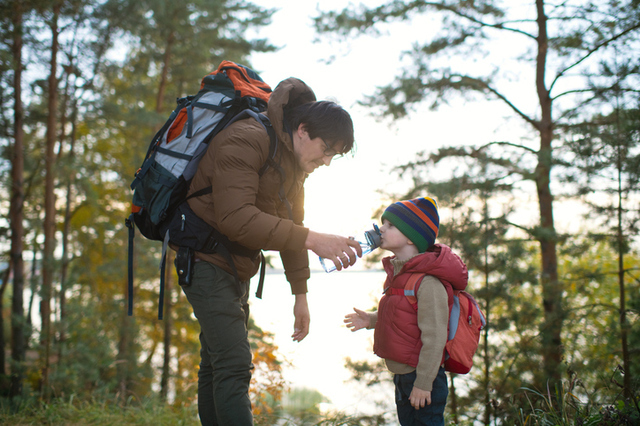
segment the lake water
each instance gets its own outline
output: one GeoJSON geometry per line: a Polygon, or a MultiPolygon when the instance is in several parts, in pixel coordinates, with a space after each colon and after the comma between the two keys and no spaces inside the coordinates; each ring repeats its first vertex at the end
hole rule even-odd
{"type": "Polygon", "coordinates": [[[374,405],[374,401],[388,401],[390,409],[394,410],[393,387],[391,381],[381,390],[377,388],[375,395],[363,385],[350,381],[351,374],[345,367],[345,358],[349,357],[355,361],[366,360],[374,362],[380,359],[372,353],[373,330],[350,331],[343,323],[344,316],[353,311],[353,306],[367,311],[376,306],[382,291],[385,274],[382,270],[347,270],[329,273],[321,271],[312,271],[308,285],[309,291],[307,296],[311,318],[309,335],[302,342],[294,342],[291,338],[294,323],[293,308],[294,298],[282,271],[271,271],[266,275],[262,300],[255,297],[257,277],[252,280],[252,293],[250,299],[250,308],[257,325],[263,329],[275,333],[275,344],[279,347],[279,351],[292,365],[284,368],[283,375],[292,388],[306,388],[315,389],[329,399],[331,403],[321,406],[325,410],[334,410],[350,414],[376,414],[382,410],[374,405]]]}

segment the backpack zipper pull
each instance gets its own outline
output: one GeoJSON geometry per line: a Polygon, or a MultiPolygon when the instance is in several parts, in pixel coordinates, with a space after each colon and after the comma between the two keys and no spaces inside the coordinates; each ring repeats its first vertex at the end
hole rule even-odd
{"type": "Polygon", "coordinates": [[[181,217],[181,231],[184,232],[185,227],[185,223],[186,219],[184,214],[182,214],[181,217]]]}

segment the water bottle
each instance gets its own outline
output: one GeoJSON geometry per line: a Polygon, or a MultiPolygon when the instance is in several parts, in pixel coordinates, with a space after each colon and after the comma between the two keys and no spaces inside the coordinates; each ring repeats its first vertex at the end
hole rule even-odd
{"type": "MultiPolygon", "coordinates": [[[[364,234],[366,242],[358,241],[362,249],[362,254],[363,256],[369,253],[380,246],[381,242],[381,234],[379,228],[376,224],[373,224],[373,229],[365,231],[364,234]]],[[[334,271],[337,269],[333,261],[320,257],[320,262],[325,272],[329,273],[334,271]]]]}

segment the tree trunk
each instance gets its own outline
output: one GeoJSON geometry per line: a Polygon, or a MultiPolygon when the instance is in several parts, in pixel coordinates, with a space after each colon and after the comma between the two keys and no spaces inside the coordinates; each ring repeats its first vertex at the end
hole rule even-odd
{"type": "Polygon", "coordinates": [[[451,373],[450,375],[449,398],[450,402],[448,404],[453,415],[453,423],[458,425],[458,411],[457,396],[455,384],[455,374],[451,373]]]}
{"type": "Polygon", "coordinates": [[[54,191],[55,181],[55,174],[54,170],[55,162],[54,147],[56,142],[57,130],[57,78],[56,74],[57,70],[58,36],[59,36],[58,19],[61,5],[59,1],[53,4],[53,16],[50,24],[52,37],[51,48],[50,74],[48,84],[48,113],[45,154],[45,188],[44,251],[42,295],[40,307],[40,313],[42,322],[41,335],[41,343],[43,350],[43,358],[41,393],[44,398],[48,399],[48,378],[50,366],[51,338],[51,302],[54,267],[55,232],[55,195],[54,191]]]}
{"type": "MultiPolygon", "coordinates": [[[[117,363],[117,392],[121,402],[125,403],[130,390],[130,386],[133,379],[132,372],[135,366],[135,356],[133,349],[133,332],[134,322],[132,317],[128,315],[127,311],[123,305],[119,334],[117,363]]],[[[124,287],[123,292],[124,298],[126,304],[128,293],[128,282],[126,278],[123,281],[124,287]]],[[[133,258],[135,263],[136,258],[135,249],[135,244],[133,250],[133,258]]]]}
{"type": "Polygon", "coordinates": [[[22,69],[22,36],[23,28],[22,23],[23,13],[21,1],[14,1],[13,24],[13,47],[12,51],[14,63],[14,143],[11,162],[12,166],[12,182],[10,207],[11,241],[11,268],[13,272],[13,285],[11,327],[11,351],[12,363],[10,397],[22,395],[23,370],[26,350],[26,340],[24,308],[24,262],[23,255],[24,233],[23,219],[24,213],[24,131],[23,127],[24,117],[24,110],[21,95],[22,69]]]}
{"type": "MultiPolygon", "coordinates": [[[[66,339],[66,300],[67,278],[70,261],[69,238],[70,228],[70,224],[72,216],[72,206],[74,174],[71,172],[65,173],[66,185],[66,200],[64,214],[64,220],[62,236],[62,244],[59,306],[60,304],[60,332],[58,353],[60,358],[64,355],[63,350],[66,339]]],[[[74,97],[71,101],[72,105],[71,122],[71,132],[69,136],[69,143],[68,162],[73,168],[73,162],[75,155],[76,127],[77,115],[77,101],[74,96],[68,93],[73,90],[69,88],[70,82],[67,80],[66,88],[65,105],[69,104],[69,98],[74,97]]],[[[63,148],[61,143],[58,159],[62,158],[63,148]]],[[[62,129],[61,142],[66,138],[62,129]]]]}
{"type": "Polygon", "coordinates": [[[552,159],[553,124],[552,117],[552,100],[545,84],[546,61],[548,49],[547,18],[544,11],[544,0],[536,0],[538,16],[537,21],[539,33],[537,38],[538,50],[536,65],[536,85],[541,111],[541,120],[538,124],[540,136],[540,147],[535,176],[540,212],[540,228],[538,232],[538,238],[541,249],[541,281],[543,301],[544,317],[541,332],[544,376],[541,383],[536,384],[542,391],[549,383],[552,394],[561,377],[562,347],[561,332],[563,325],[562,298],[562,289],[558,279],[557,265],[556,236],[553,213],[553,198],[550,186],[552,159]]]}
{"type": "MultiPolygon", "coordinates": [[[[7,379],[6,362],[6,357],[4,348],[6,347],[6,339],[4,329],[5,325],[3,312],[5,307],[0,302],[0,395],[4,396],[10,394],[10,383],[7,379]]],[[[11,270],[11,264],[9,264],[2,277],[2,283],[0,286],[0,301],[4,299],[4,295],[7,288],[11,270]]]]}
{"type": "Polygon", "coordinates": [[[27,312],[26,313],[26,323],[29,328],[33,330],[33,312],[35,301],[35,296],[38,292],[38,269],[37,267],[38,263],[37,259],[37,255],[40,250],[40,246],[37,242],[38,234],[36,230],[33,240],[32,257],[30,278],[29,276],[30,285],[30,294],[27,312]]]}
{"type": "MultiPolygon", "coordinates": [[[[488,337],[488,325],[483,331],[483,350],[484,384],[483,388],[484,394],[484,425],[489,425],[491,421],[492,413],[490,395],[490,363],[488,337]]],[[[484,262],[485,287],[488,295],[490,294],[489,287],[489,276],[490,272],[489,259],[489,244],[488,239],[489,235],[488,225],[489,219],[488,204],[489,194],[483,191],[482,195],[484,200],[483,211],[484,230],[483,234],[485,239],[484,246],[484,262]]],[[[484,310],[486,323],[489,324],[490,309],[489,296],[486,298],[484,310]]]]}
{"type": "Polygon", "coordinates": [[[66,339],[66,295],[68,270],[70,262],[69,257],[69,250],[68,246],[69,238],[71,215],[71,209],[72,187],[71,180],[70,178],[66,185],[66,199],[63,230],[62,241],[62,259],[60,279],[60,293],[59,297],[60,315],[59,320],[60,322],[59,351],[60,360],[64,354],[63,349],[66,339]]]}
{"type": "MultiPolygon", "coordinates": [[[[161,398],[166,401],[168,393],[170,370],[171,335],[173,325],[171,315],[171,280],[173,272],[171,256],[172,252],[168,251],[167,258],[165,276],[165,290],[164,333],[163,348],[164,352],[161,381],[161,391],[160,389],[161,398]]],[[[172,49],[175,39],[175,31],[170,31],[167,38],[165,51],[163,57],[162,69],[156,101],[156,113],[162,113],[163,109],[164,97],[168,80],[172,49]]]]}
{"type": "MultiPolygon", "coordinates": [[[[631,364],[628,346],[628,337],[629,325],[626,316],[626,304],[624,255],[625,245],[623,229],[623,195],[622,174],[623,170],[622,151],[622,141],[619,133],[620,125],[618,122],[618,136],[617,140],[618,148],[618,157],[617,161],[618,177],[618,206],[617,210],[618,220],[617,238],[618,248],[618,271],[619,293],[619,315],[621,346],[624,372],[623,379],[623,390],[624,398],[628,400],[632,398],[631,364]]],[[[620,113],[619,107],[616,113],[620,113]]]]}
{"type": "MultiPolygon", "coordinates": [[[[132,381],[132,372],[134,368],[134,356],[132,348],[133,342],[133,319],[127,313],[125,308],[122,312],[118,345],[118,352],[116,364],[117,366],[117,381],[118,379],[117,391],[120,401],[125,404],[130,390],[130,385],[132,381]]],[[[124,279],[125,290],[124,294],[127,295],[127,283],[124,279]]]]}
{"type": "Polygon", "coordinates": [[[171,57],[172,47],[174,43],[175,39],[175,35],[174,31],[170,31],[167,38],[165,51],[163,57],[162,69],[160,82],[159,83],[156,101],[156,112],[161,113],[162,111],[167,83],[171,57]]]}

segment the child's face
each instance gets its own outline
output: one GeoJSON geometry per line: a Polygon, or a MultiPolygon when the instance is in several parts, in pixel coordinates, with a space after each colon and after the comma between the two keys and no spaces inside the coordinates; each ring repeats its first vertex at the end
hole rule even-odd
{"type": "Polygon", "coordinates": [[[391,251],[395,253],[399,250],[404,248],[410,244],[410,240],[396,227],[392,223],[385,218],[382,223],[382,227],[380,228],[381,234],[381,248],[391,251]]]}

